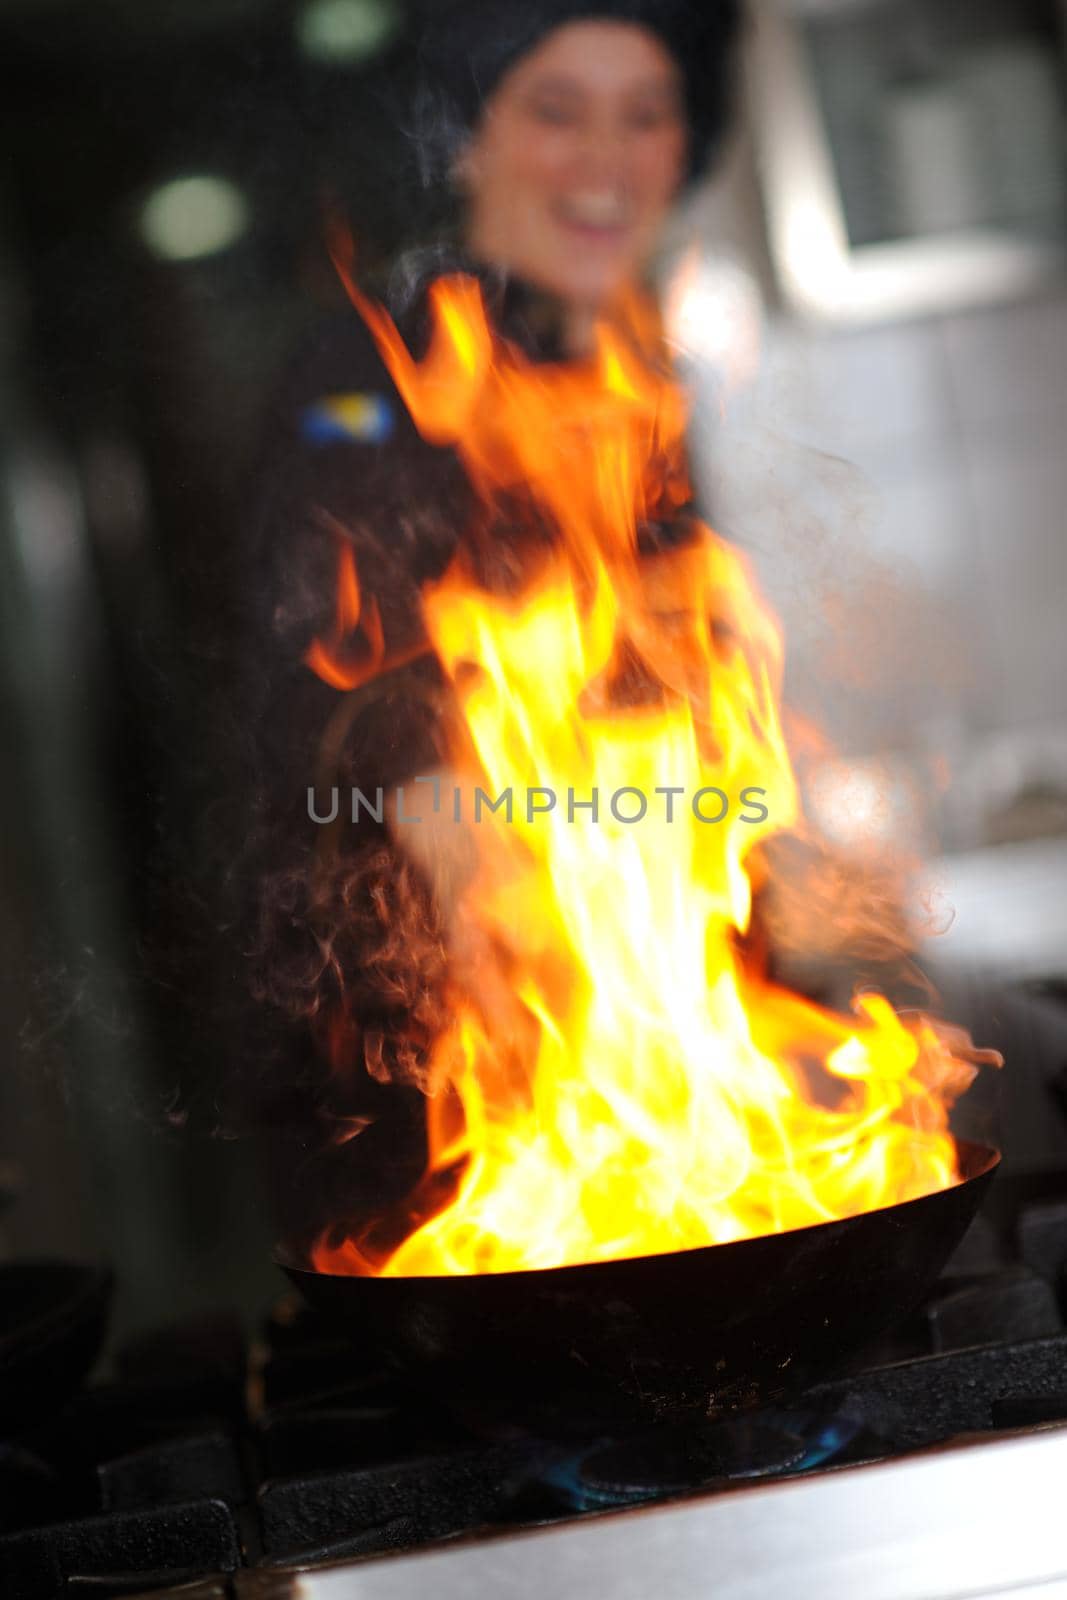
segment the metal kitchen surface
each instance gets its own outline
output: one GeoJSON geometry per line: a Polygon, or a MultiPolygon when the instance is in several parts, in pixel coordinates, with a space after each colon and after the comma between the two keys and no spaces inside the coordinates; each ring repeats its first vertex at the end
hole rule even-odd
{"type": "Polygon", "coordinates": [[[379,1565],[301,1577],[293,1592],[302,1600],[400,1600],[419,1592],[443,1600],[489,1595],[516,1600],[552,1595],[558,1600],[579,1600],[598,1592],[620,1600],[692,1600],[713,1595],[719,1600],[775,1600],[784,1595],[819,1595],[824,1600],[963,1600],[964,1596],[1034,1594],[1034,1600],[1061,1600],[1067,1593],[1067,1544],[1063,1532],[1063,1486],[1067,1472],[1067,1428],[1053,1428],[1034,1435],[937,1451],[907,1460],[840,1471],[826,1477],[740,1491],[719,1498],[618,1516],[379,1565]]]}

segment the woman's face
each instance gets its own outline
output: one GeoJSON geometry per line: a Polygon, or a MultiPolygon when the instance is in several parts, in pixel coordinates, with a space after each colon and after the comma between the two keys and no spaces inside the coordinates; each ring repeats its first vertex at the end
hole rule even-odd
{"type": "Polygon", "coordinates": [[[680,73],[672,56],[651,32],[635,24],[581,20],[558,27],[507,73],[487,103],[482,121],[465,150],[457,169],[468,198],[468,244],[479,257],[559,296],[578,310],[595,311],[647,263],[684,172],[688,139],[680,73]]]}

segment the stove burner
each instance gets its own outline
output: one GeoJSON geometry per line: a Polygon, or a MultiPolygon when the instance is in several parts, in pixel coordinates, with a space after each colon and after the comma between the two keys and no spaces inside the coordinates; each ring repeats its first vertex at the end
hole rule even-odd
{"type": "Polygon", "coordinates": [[[621,1506],[706,1488],[720,1482],[779,1475],[802,1465],[807,1448],[798,1434],[764,1421],[741,1419],[715,1424],[665,1426],[621,1440],[601,1443],[582,1457],[554,1467],[548,1474],[549,1482],[559,1491],[567,1509],[581,1511],[621,1506]]]}

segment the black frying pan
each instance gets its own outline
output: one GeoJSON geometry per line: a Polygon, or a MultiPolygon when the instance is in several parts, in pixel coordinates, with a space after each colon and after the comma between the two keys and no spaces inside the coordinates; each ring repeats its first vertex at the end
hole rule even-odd
{"type": "Polygon", "coordinates": [[[483,1276],[375,1278],[323,1274],[301,1268],[283,1252],[276,1259],[313,1306],[386,1352],[435,1395],[470,1416],[552,1424],[553,1418],[578,1425],[699,1409],[713,1415],[769,1401],[822,1375],[918,1305],[971,1222],[1000,1160],[995,1151],[959,1141],[962,1182],[949,1190],[844,1220],[729,1244],[619,1261],[483,1276]]]}

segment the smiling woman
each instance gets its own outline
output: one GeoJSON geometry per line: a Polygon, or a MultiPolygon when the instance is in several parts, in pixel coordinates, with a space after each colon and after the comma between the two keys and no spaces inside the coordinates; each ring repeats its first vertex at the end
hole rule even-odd
{"type": "Polygon", "coordinates": [[[646,264],[684,173],[688,136],[680,67],[665,45],[648,29],[627,22],[578,21],[559,27],[508,72],[489,100],[481,123],[461,155],[457,174],[468,200],[468,239],[472,252],[561,297],[571,310],[569,344],[584,344],[589,320],[646,264]]]}
{"type": "Polygon", "coordinates": [[[421,129],[426,165],[459,192],[464,209],[461,233],[474,256],[559,297],[573,310],[597,310],[645,269],[684,181],[702,171],[727,118],[732,50],[739,22],[739,0],[615,0],[540,0],[520,7],[465,0],[438,7],[422,46],[421,129]]]}

